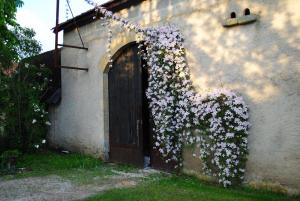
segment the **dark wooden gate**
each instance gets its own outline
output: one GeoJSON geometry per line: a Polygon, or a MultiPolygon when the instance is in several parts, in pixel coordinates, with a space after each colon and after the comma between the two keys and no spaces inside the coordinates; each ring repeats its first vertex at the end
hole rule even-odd
{"type": "Polygon", "coordinates": [[[118,52],[113,61],[113,67],[109,70],[108,75],[109,101],[109,122],[110,160],[114,162],[133,164],[139,166],[143,166],[144,159],[143,146],[143,130],[142,126],[143,114],[143,89],[142,76],[141,59],[138,53],[138,49],[136,43],[132,43],[118,52]]]}
{"type": "Polygon", "coordinates": [[[169,171],[173,170],[175,164],[166,164],[157,150],[153,150],[153,122],[149,113],[147,98],[146,99],[145,91],[148,85],[148,73],[146,69],[142,67],[143,62],[138,53],[137,43],[132,43],[127,45],[117,52],[114,56],[113,67],[108,71],[109,115],[109,134],[110,154],[109,152],[110,161],[120,163],[133,164],[142,167],[144,164],[144,156],[150,157],[151,165],[152,167],[169,171]]]}

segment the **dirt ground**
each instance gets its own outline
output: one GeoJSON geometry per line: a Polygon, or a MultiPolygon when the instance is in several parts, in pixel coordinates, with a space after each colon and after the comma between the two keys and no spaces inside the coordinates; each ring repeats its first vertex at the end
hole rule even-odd
{"type": "Polygon", "coordinates": [[[0,200],[3,201],[62,201],[76,200],[86,198],[103,191],[115,188],[133,187],[137,185],[144,178],[156,172],[155,170],[141,170],[136,173],[127,173],[114,171],[115,175],[103,178],[94,178],[95,182],[93,184],[85,185],[77,184],[61,177],[55,175],[42,177],[31,177],[23,179],[18,179],[3,181],[0,180],[0,200]]]}

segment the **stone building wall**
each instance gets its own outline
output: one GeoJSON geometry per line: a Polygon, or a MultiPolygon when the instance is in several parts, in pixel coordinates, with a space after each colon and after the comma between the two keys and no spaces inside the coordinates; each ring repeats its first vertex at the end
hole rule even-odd
{"type": "MultiPolygon", "coordinates": [[[[156,26],[169,23],[178,25],[184,36],[187,55],[187,61],[190,68],[194,85],[200,93],[206,93],[213,89],[223,87],[239,93],[244,97],[250,109],[250,119],[252,126],[249,138],[249,147],[250,151],[246,175],[247,181],[270,181],[300,189],[300,18],[300,1],[296,0],[188,0],[147,0],[139,5],[119,12],[122,16],[145,26],[156,26]],[[222,27],[223,20],[229,17],[231,12],[236,12],[237,16],[242,16],[245,8],[249,8],[251,12],[259,16],[258,21],[252,24],[227,28],[222,27]]],[[[62,49],[62,65],[89,67],[89,72],[66,70],[62,69],[62,103],[56,108],[52,108],[52,120],[53,124],[49,137],[54,144],[70,149],[92,154],[105,158],[108,152],[108,118],[107,81],[106,66],[107,62],[106,47],[107,34],[100,21],[96,21],[80,28],[84,41],[89,50],[62,49]]],[[[114,24],[112,48],[114,53],[124,45],[135,40],[135,35],[131,33],[122,31],[118,26],[114,24]]],[[[192,154],[185,154],[185,169],[199,171],[201,163],[196,159],[189,156],[192,154]]],[[[75,30],[64,34],[64,44],[81,45],[75,30]]]]}

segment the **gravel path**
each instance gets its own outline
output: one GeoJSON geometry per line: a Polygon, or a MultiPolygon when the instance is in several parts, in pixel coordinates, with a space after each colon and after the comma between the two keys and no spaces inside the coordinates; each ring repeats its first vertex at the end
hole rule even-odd
{"type": "Polygon", "coordinates": [[[67,180],[55,175],[43,177],[33,177],[22,179],[18,179],[5,181],[1,181],[0,177],[0,200],[3,201],[63,201],[76,200],[86,198],[91,196],[99,192],[116,188],[133,187],[137,185],[141,180],[151,174],[157,172],[154,170],[141,170],[136,173],[129,173],[119,172],[115,171],[115,175],[109,177],[101,178],[97,178],[97,184],[84,185],[80,185],[67,180]]]}

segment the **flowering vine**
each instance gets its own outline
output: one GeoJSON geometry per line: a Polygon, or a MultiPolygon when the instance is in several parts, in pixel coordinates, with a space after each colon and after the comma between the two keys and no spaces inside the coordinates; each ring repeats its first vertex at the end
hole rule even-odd
{"type": "MultiPolygon", "coordinates": [[[[182,151],[184,144],[195,144],[199,149],[199,158],[202,159],[205,173],[217,177],[219,182],[225,187],[240,182],[243,178],[247,152],[247,138],[249,126],[248,118],[248,109],[242,98],[234,93],[226,90],[219,90],[204,96],[197,94],[194,89],[191,82],[189,69],[185,60],[185,52],[183,44],[183,38],[179,30],[173,26],[163,26],[155,28],[141,28],[140,25],[132,23],[111,12],[89,0],[84,0],[88,3],[95,6],[95,10],[104,16],[103,19],[109,22],[110,19],[119,22],[123,28],[136,32],[138,38],[140,52],[147,63],[149,74],[149,86],[146,92],[154,124],[155,141],[154,148],[158,150],[164,158],[166,163],[176,164],[175,168],[182,166],[182,151]]],[[[105,23],[108,28],[108,41],[107,50],[111,68],[111,53],[110,46],[112,38],[111,26],[105,23]]]]}
{"type": "MultiPolygon", "coordinates": [[[[206,174],[214,176],[218,178],[218,182],[223,184],[225,187],[234,184],[240,183],[243,179],[245,165],[247,153],[247,142],[248,130],[250,125],[248,121],[249,117],[248,113],[248,109],[242,97],[238,96],[234,93],[227,90],[221,89],[208,94],[208,95],[202,97],[196,94],[193,98],[192,111],[193,116],[192,118],[195,129],[196,143],[199,148],[199,158],[201,158],[203,162],[203,167],[206,174]]],[[[194,154],[195,158],[198,155],[194,154]]]]}
{"type": "Polygon", "coordinates": [[[171,26],[163,26],[158,28],[153,28],[145,30],[144,43],[146,50],[145,56],[149,70],[149,86],[146,92],[154,123],[155,126],[154,131],[156,139],[155,146],[166,160],[167,163],[172,162],[179,165],[175,165],[176,168],[182,165],[181,161],[182,159],[181,154],[184,142],[190,134],[189,130],[191,126],[189,122],[190,116],[189,110],[190,106],[190,100],[193,95],[192,84],[189,78],[189,70],[185,62],[185,54],[183,44],[183,38],[178,29],[171,26]]]}

